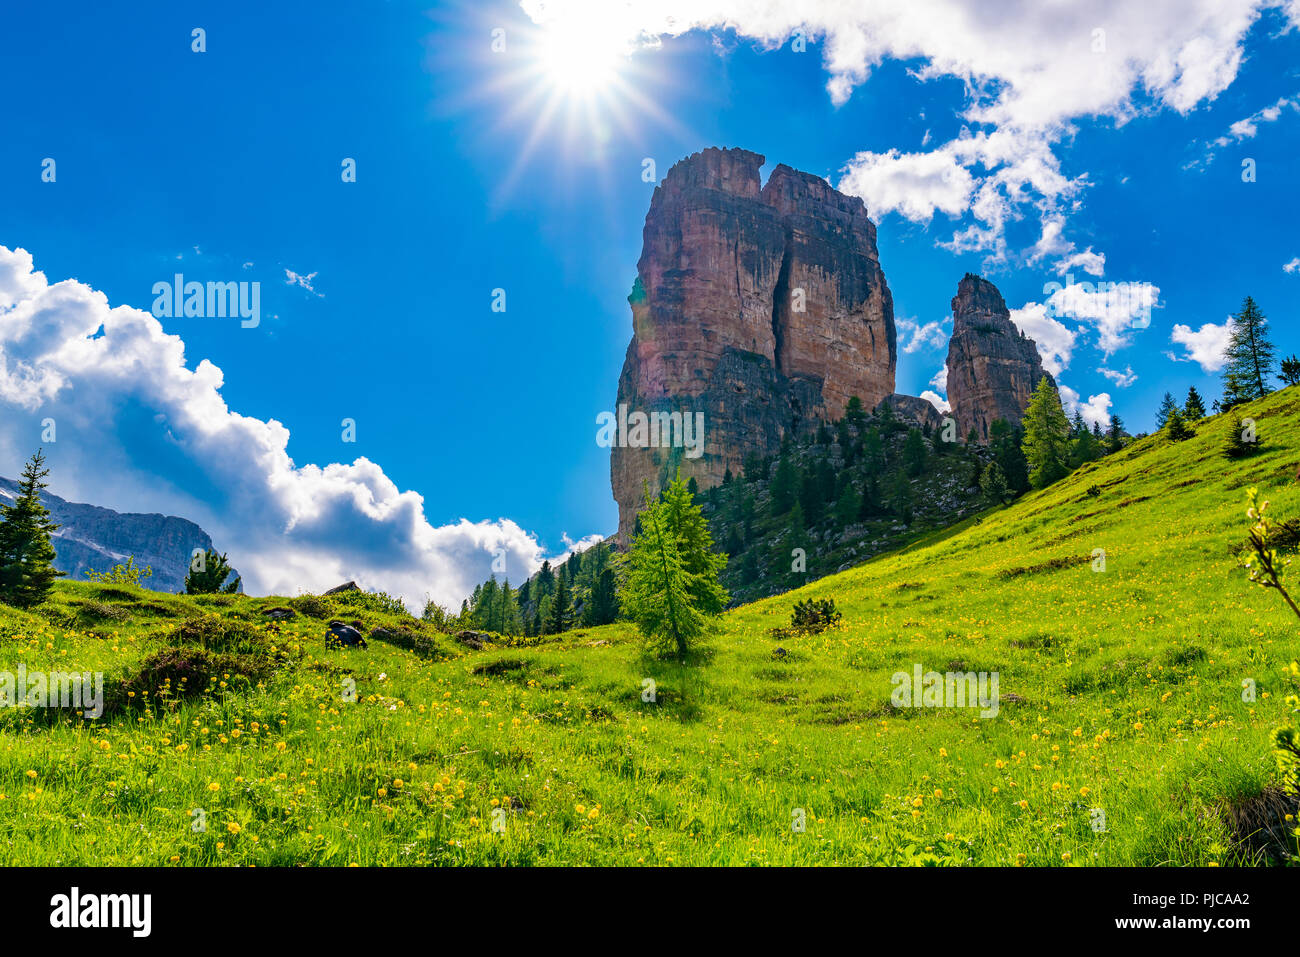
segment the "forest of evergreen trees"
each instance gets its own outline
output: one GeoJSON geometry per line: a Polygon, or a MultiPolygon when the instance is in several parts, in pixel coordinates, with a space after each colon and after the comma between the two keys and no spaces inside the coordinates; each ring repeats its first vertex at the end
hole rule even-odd
{"type": "MultiPolygon", "coordinates": [[[[619,610],[613,548],[605,543],[600,543],[580,552],[571,554],[565,561],[553,567],[549,561],[544,562],[540,570],[517,589],[513,588],[508,579],[498,582],[494,575],[478,586],[464,603],[453,624],[457,627],[478,629],[506,635],[535,636],[560,633],[578,625],[592,626],[611,623],[617,619],[619,610]]],[[[426,608],[426,617],[437,617],[440,610],[433,606],[426,608]]]]}

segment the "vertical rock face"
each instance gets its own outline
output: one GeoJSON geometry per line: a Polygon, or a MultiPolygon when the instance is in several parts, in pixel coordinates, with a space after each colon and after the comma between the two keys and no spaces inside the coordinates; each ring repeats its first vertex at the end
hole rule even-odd
{"type": "Polygon", "coordinates": [[[645,483],[653,496],[678,468],[705,488],[720,483],[727,469],[739,476],[746,455],[773,453],[786,433],[841,416],[850,397],[858,396],[868,410],[894,391],[896,344],[892,299],[878,260],[875,229],[861,200],[840,194],[820,178],[778,165],[764,188],[759,180],[763,156],[744,150],[709,148],[675,164],[653,195],[643,234],[643,249],[632,294],[633,335],[619,381],[617,404],[631,413],[704,413],[704,453],[696,457],[680,445],[623,447],[617,437],[611,452],[611,480],[620,511],[619,540],[628,540],[645,483]]]}
{"type": "Polygon", "coordinates": [[[968,273],[960,282],[957,294],[952,300],[953,328],[947,360],[947,392],[957,423],[960,438],[964,440],[973,428],[980,442],[987,442],[990,425],[999,417],[1018,425],[1034,390],[1045,373],[1034,341],[1023,335],[1011,320],[1002,296],[992,283],[968,273]]]}
{"type": "Polygon", "coordinates": [[[893,392],[897,357],[892,298],[877,256],[876,230],[861,199],[838,193],[822,178],[778,165],[763,190],[763,199],[775,209],[785,229],[782,269],[774,295],[773,329],[776,339],[775,360],[778,371],[788,377],[804,377],[821,381],[826,414],[833,419],[841,418],[851,396],[859,397],[867,409],[893,392]]]}

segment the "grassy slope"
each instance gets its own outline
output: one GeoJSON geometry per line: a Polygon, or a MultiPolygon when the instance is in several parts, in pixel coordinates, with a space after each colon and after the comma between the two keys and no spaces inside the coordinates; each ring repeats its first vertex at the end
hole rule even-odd
{"type": "MultiPolygon", "coordinates": [[[[1218,810],[1224,802],[1255,794],[1271,779],[1270,730],[1284,719],[1282,668],[1296,655],[1297,628],[1275,595],[1247,586],[1231,552],[1244,533],[1244,487],[1261,485],[1281,518],[1300,512],[1300,487],[1293,485],[1300,388],[1254,404],[1265,451],[1240,463],[1217,456],[1225,419],[1202,421],[1196,438],[1177,446],[1150,438],[1036,495],[801,590],[740,608],[726,616],[709,664],[684,674],[671,665],[645,663],[630,627],[590,629],[538,647],[473,651],[437,662],[373,641],[368,651],[324,649],[320,621],[299,616],[277,640],[302,642],[307,657],[263,688],[187,704],[161,716],[124,715],[86,727],[34,723],[28,711],[8,713],[0,742],[0,826],[9,863],[406,863],[902,863],[929,854],[952,863],[1140,864],[1228,862],[1228,838],[1218,810]],[[916,664],[1000,672],[1003,706],[997,719],[979,721],[970,710],[934,709],[889,714],[890,674],[916,664]],[[783,623],[796,598],[832,595],[845,615],[844,627],[818,636],[780,640],[791,656],[775,661],[769,628],[783,623]],[[1054,559],[1086,556],[1104,547],[1108,567],[1033,568],[1054,559]],[[1244,705],[1239,686],[1249,676],[1267,696],[1244,705]],[[504,833],[492,832],[493,801],[507,804],[504,833]],[[658,704],[641,703],[642,679],[658,681],[658,704]],[[1108,830],[1098,835],[1088,823],[1093,807],[1104,808],[1108,830]],[[342,681],[352,676],[361,701],[341,701],[342,681]],[[194,807],[207,810],[207,832],[190,830],[194,807]],[[804,833],[790,827],[796,807],[807,815],[804,833]]],[[[168,626],[202,608],[189,598],[66,583],[44,618],[0,609],[0,668],[120,670],[163,644],[168,626]],[[95,625],[99,638],[51,621],[91,598],[121,608],[130,620],[95,625]]],[[[208,608],[248,619],[282,600],[239,598],[208,608]]],[[[384,614],[363,613],[367,625],[392,623],[384,614]]]]}

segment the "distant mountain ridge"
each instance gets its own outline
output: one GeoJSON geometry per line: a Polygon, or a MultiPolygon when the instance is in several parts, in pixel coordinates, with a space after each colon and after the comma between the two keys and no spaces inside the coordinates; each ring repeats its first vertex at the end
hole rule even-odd
{"type": "MultiPolygon", "coordinates": [[[[47,492],[41,496],[54,521],[62,526],[55,532],[52,540],[56,551],[55,567],[67,573],[69,580],[84,581],[86,570],[107,571],[133,555],[137,565],[152,567],[153,575],[141,584],[158,591],[182,592],[193,550],[212,548],[212,539],[200,526],[186,519],[154,513],[122,513],[105,507],[71,502],[47,492]]],[[[0,476],[0,504],[11,504],[16,495],[17,483],[0,476]]]]}

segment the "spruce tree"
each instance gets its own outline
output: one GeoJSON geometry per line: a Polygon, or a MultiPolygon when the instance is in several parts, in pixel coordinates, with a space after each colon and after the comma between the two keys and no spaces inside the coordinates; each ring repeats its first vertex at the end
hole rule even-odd
{"type": "Polygon", "coordinates": [[[992,504],[1001,504],[1005,502],[1008,491],[1006,477],[1001,468],[996,462],[990,462],[981,475],[980,488],[982,493],[992,504]]]}
{"type": "Polygon", "coordinates": [[[798,477],[793,463],[789,455],[782,455],[777,465],[771,484],[772,508],[773,515],[777,516],[785,514],[794,504],[798,490],[798,477]]]}
{"type": "Polygon", "coordinates": [[[858,516],[860,520],[865,520],[878,514],[881,504],[881,499],[877,476],[873,474],[868,476],[863,486],[858,516]]]}
{"type": "Polygon", "coordinates": [[[893,432],[904,427],[898,420],[896,415],[891,405],[888,401],[883,401],[877,408],[875,414],[879,421],[882,434],[888,436],[893,432]]]}
{"type": "MultiPolygon", "coordinates": [[[[1017,495],[1026,492],[1030,488],[1029,475],[1029,465],[1023,449],[1023,430],[1018,427],[1013,427],[1004,419],[998,418],[989,425],[989,446],[1007,481],[1008,491],[1017,495]]],[[[977,457],[975,463],[975,476],[972,485],[978,485],[982,472],[982,467],[977,457]]]]}
{"type": "Polygon", "coordinates": [[[1176,406],[1171,412],[1165,426],[1168,437],[1171,441],[1181,441],[1193,436],[1193,432],[1187,427],[1185,419],[1176,406]]]}
{"type": "Polygon", "coordinates": [[[790,533],[799,537],[802,537],[806,529],[806,524],[803,510],[801,505],[797,501],[793,508],[791,509],[787,519],[787,527],[790,533]]]}
{"type": "Polygon", "coordinates": [[[1177,408],[1174,398],[1170,392],[1165,392],[1156,416],[1156,429],[1159,430],[1167,426],[1170,416],[1177,408]]]}
{"type": "Polygon", "coordinates": [[[896,473],[891,493],[891,505],[897,515],[904,525],[910,527],[913,521],[913,504],[914,500],[910,482],[905,472],[900,471],[896,473]]]}
{"type": "Polygon", "coordinates": [[[0,505],[0,602],[25,609],[44,602],[51,593],[55,579],[65,574],[53,567],[56,554],[50,535],[60,527],[49,518],[49,512],[40,499],[41,492],[48,486],[42,480],[49,474],[42,451],[38,450],[26,464],[19,482],[17,495],[12,505],[0,505]]]}
{"type": "Polygon", "coordinates": [[[799,501],[808,524],[815,526],[822,516],[823,502],[821,485],[814,471],[810,470],[803,475],[800,485],[799,501]]]}
{"type": "Polygon", "coordinates": [[[1258,448],[1258,436],[1253,426],[1248,428],[1240,416],[1234,416],[1221,449],[1222,454],[1229,458],[1241,458],[1254,453],[1258,448]]]}
{"type": "Polygon", "coordinates": [[[920,429],[913,427],[909,430],[903,446],[903,458],[904,466],[909,476],[918,477],[924,472],[927,460],[926,444],[920,429]]]}
{"type": "Polygon", "coordinates": [[[883,442],[879,430],[874,427],[867,431],[863,443],[863,469],[869,475],[878,475],[885,467],[885,454],[883,442]]]}
{"type": "Polygon", "coordinates": [[[1107,434],[1107,452],[1112,453],[1119,451],[1123,446],[1123,424],[1121,418],[1116,414],[1112,414],[1110,418],[1107,434]]]}
{"type": "Polygon", "coordinates": [[[1022,447],[1030,469],[1029,480],[1034,489],[1044,488],[1068,474],[1067,451],[1069,425],[1056,389],[1045,375],[1035,390],[1023,418],[1024,437],[1022,447]]]}
{"type": "Polygon", "coordinates": [[[1224,405],[1228,407],[1263,397],[1270,391],[1268,380],[1272,374],[1274,359],[1274,348],[1268,336],[1268,321],[1251,297],[1247,296],[1238,312],[1232,316],[1229,340],[1225,355],[1227,361],[1224,370],[1224,405]]]}
{"type": "Polygon", "coordinates": [[[557,634],[566,630],[568,626],[569,600],[569,591],[565,576],[562,571],[556,578],[556,588],[547,625],[548,633],[557,634]]]}
{"type": "Polygon", "coordinates": [[[1202,398],[1193,384],[1189,389],[1186,401],[1183,410],[1183,414],[1186,419],[1194,422],[1206,416],[1206,409],[1202,398]]]}
{"type": "Polygon", "coordinates": [[[610,624],[616,620],[618,613],[618,601],[616,591],[616,577],[613,567],[606,567],[600,573],[592,587],[591,594],[584,610],[584,622],[591,626],[610,624]]]}
{"type": "Polygon", "coordinates": [[[1070,451],[1069,464],[1072,469],[1101,457],[1102,449],[1099,441],[1085,425],[1069,442],[1070,451]]]}
{"type": "Polygon", "coordinates": [[[862,502],[861,497],[852,481],[847,481],[836,502],[836,518],[840,526],[844,527],[854,524],[857,519],[862,502]]]}
{"type": "Polygon", "coordinates": [[[866,414],[861,399],[857,396],[853,396],[849,398],[846,408],[845,420],[860,427],[865,420],[866,414]]]}
{"type": "Polygon", "coordinates": [[[210,548],[204,551],[201,562],[198,556],[192,561],[184,583],[186,594],[213,594],[218,593],[237,594],[241,585],[241,579],[238,575],[232,581],[226,582],[232,571],[226,555],[218,553],[210,548]]]}
{"type": "Polygon", "coordinates": [[[1300,359],[1293,355],[1282,360],[1279,369],[1279,376],[1287,387],[1300,384],[1300,359]]]}

